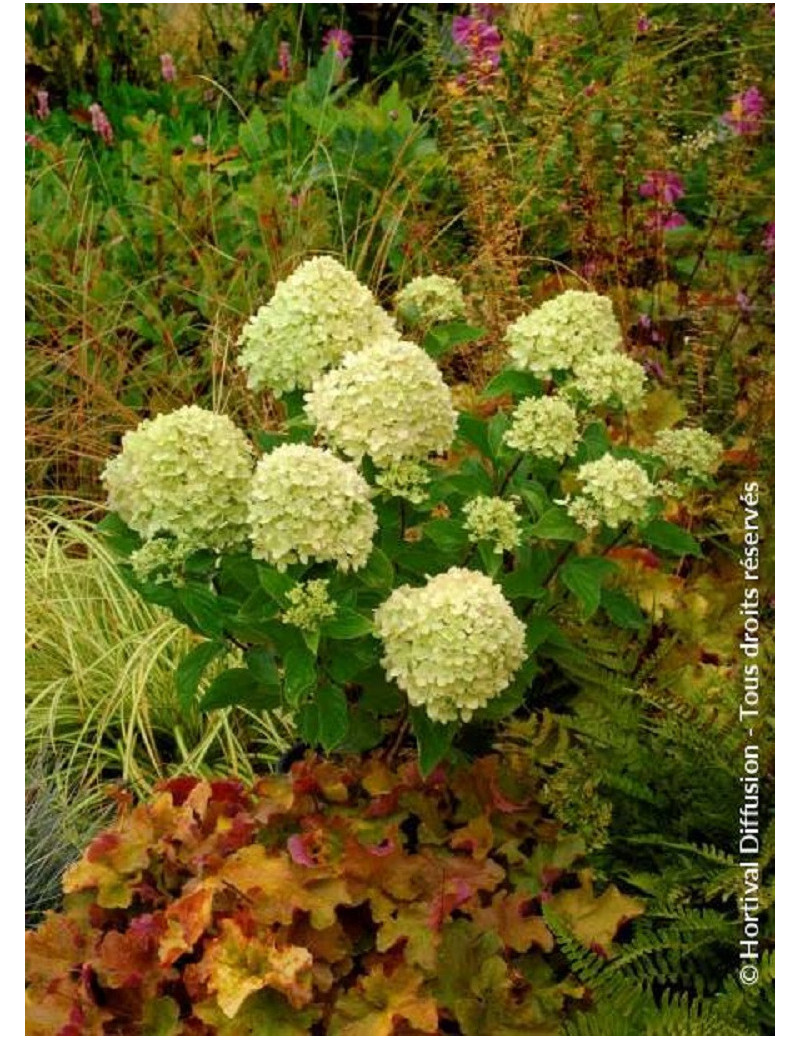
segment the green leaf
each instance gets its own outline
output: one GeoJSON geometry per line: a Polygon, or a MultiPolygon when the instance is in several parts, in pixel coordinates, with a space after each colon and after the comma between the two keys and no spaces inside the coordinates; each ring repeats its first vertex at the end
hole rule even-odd
{"type": "Polygon", "coordinates": [[[450,747],[458,725],[454,723],[442,724],[431,720],[424,708],[410,708],[411,726],[418,744],[420,770],[423,777],[427,777],[445,756],[450,747]]]}
{"type": "Polygon", "coordinates": [[[255,438],[258,445],[264,452],[269,452],[279,445],[286,443],[287,439],[286,434],[274,431],[259,431],[255,438]]]}
{"type": "Polygon", "coordinates": [[[610,450],[611,445],[605,424],[598,422],[593,422],[586,428],[576,451],[575,458],[577,463],[582,464],[588,461],[594,461],[600,458],[610,450]]]}
{"type": "Polygon", "coordinates": [[[487,457],[491,455],[488,431],[488,423],[466,412],[460,412],[458,416],[457,433],[459,438],[478,448],[481,453],[487,457]]]}
{"type": "Polygon", "coordinates": [[[644,542],[654,548],[662,550],[676,556],[690,555],[695,556],[702,556],[701,547],[694,537],[686,530],[676,525],[657,518],[639,529],[639,534],[644,542]]]}
{"type": "Polygon", "coordinates": [[[537,538],[573,542],[582,541],[586,536],[585,531],[573,520],[562,506],[553,506],[541,517],[531,530],[531,535],[537,538]]]}
{"type": "Polygon", "coordinates": [[[459,552],[465,550],[469,543],[467,534],[460,522],[452,519],[441,519],[437,518],[423,525],[423,530],[426,537],[433,541],[437,548],[445,552],[459,552]]]}
{"type": "Polygon", "coordinates": [[[265,566],[259,566],[258,571],[259,582],[264,591],[277,603],[281,606],[286,606],[286,595],[297,583],[287,574],[265,566]]]}
{"type": "Polygon", "coordinates": [[[209,589],[196,586],[186,586],[177,590],[178,600],[191,617],[194,626],[200,633],[210,636],[221,636],[223,631],[224,612],[219,601],[219,597],[209,589]]]}
{"type": "Polygon", "coordinates": [[[245,655],[245,660],[247,667],[253,674],[261,685],[272,687],[280,687],[281,677],[274,657],[267,650],[258,648],[248,651],[245,655]]]}
{"type": "Polygon", "coordinates": [[[560,635],[560,631],[557,625],[549,618],[542,616],[530,618],[526,627],[526,647],[531,654],[546,642],[557,640],[560,635]]]}
{"type": "Polygon", "coordinates": [[[591,617],[599,608],[601,599],[601,588],[603,580],[617,569],[612,562],[599,557],[570,558],[559,570],[559,578],[566,588],[573,592],[582,605],[585,618],[591,617]]]}
{"type": "Polygon", "coordinates": [[[647,619],[636,603],[620,590],[614,589],[603,589],[601,596],[601,606],[611,620],[617,625],[623,628],[639,630],[647,625],[647,619]]]}
{"type": "Polygon", "coordinates": [[[536,481],[530,481],[519,491],[534,521],[542,516],[552,504],[543,485],[536,481]]]}
{"type": "Polygon", "coordinates": [[[401,709],[403,702],[402,694],[394,682],[388,679],[382,667],[375,666],[359,676],[358,681],[363,691],[358,702],[359,708],[374,715],[392,715],[401,709]]]}
{"type": "Polygon", "coordinates": [[[291,705],[296,706],[304,696],[314,690],[317,680],[316,656],[303,644],[290,648],[284,658],[284,687],[287,700],[291,705]]]}
{"type": "Polygon", "coordinates": [[[318,733],[318,741],[326,752],[333,750],[347,735],[349,724],[348,702],[345,695],[340,688],[332,686],[328,686],[320,689],[315,696],[317,708],[319,714],[318,733]]]}
{"type": "Polygon", "coordinates": [[[394,569],[390,559],[380,548],[375,546],[365,566],[357,572],[357,578],[370,588],[379,589],[391,589],[394,577],[394,569]]]}
{"type": "Polygon", "coordinates": [[[257,710],[274,707],[279,703],[278,691],[268,689],[260,684],[253,673],[248,668],[232,668],[223,672],[212,681],[200,703],[200,708],[205,711],[232,706],[242,706],[257,710]]]}
{"type": "Polygon", "coordinates": [[[372,620],[350,608],[340,607],[337,612],[336,617],[322,624],[322,634],[333,639],[352,639],[371,634],[373,630],[372,620]]]}
{"type": "Polygon", "coordinates": [[[531,373],[510,369],[505,369],[492,378],[480,395],[484,398],[491,398],[509,394],[517,400],[531,395],[540,396],[543,385],[540,379],[531,373]]]}
{"type": "Polygon", "coordinates": [[[482,338],[486,333],[485,329],[458,322],[436,325],[428,331],[423,340],[422,347],[429,355],[435,359],[442,357],[456,346],[475,341],[482,338]]]}
{"type": "Polygon", "coordinates": [[[198,686],[207,668],[215,658],[227,649],[224,642],[217,640],[204,642],[193,648],[181,661],[176,671],[176,686],[178,701],[182,711],[187,712],[193,705],[198,686]]]}
{"type": "Polygon", "coordinates": [[[142,538],[135,532],[115,513],[108,513],[99,523],[96,528],[112,551],[124,557],[128,557],[138,548],[142,546],[142,538]]]}
{"type": "Polygon", "coordinates": [[[503,438],[510,425],[510,421],[508,416],[502,412],[498,412],[491,419],[488,424],[488,438],[490,450],[492,458],[497,458],[503,452],[504,448],[503,438]]]}

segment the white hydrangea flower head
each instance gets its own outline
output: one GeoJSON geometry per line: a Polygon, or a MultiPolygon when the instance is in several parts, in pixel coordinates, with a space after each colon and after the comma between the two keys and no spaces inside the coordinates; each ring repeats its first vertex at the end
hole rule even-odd
{"type": "Polygon", "coordinates": [[[622,331],[615,317],[610,299],[593,292],[567,290],[516,320],[507,330],[505,337],[514,367],[545,376],[553,371],[571,369],[582,359],[614,352],[622,342],[622,331]]]}
{"type": "Polygon", "coordinates": [[[341,571],[356,570],[365,565],[372,549],[372,541],[377,525],[376,515],[370,501],[370,488],[355,466],[322,449],[302,444],[280,445],[258,462],[250,488],[248,515],[253,556],[267,561],[284,571],[289,564],[332,561],[341,571]]]}
{"type": "Polygon", "coordinates": [[[512,423],[504,438],[508,445],[518,451],[528,453],[536,457],[551,459],[560,462],[573,453],[579,440],[578,420],[574,409],[570,403],[557,395],[539,398],[529,397],[520,402],[512,416],[512,423]]]}
{"type": "Polygon", "coordinates": [[[242,349],[238,358],[239,365],[246,370],[249,389],[258,391],[269,387],[278,397],[297,388],[308,389],[317,375],[339,362],[347,352],[355,352],[378,339],[400,339],[394,319],[380,307],[370,291],[357,280],[356,276],[331,257],[319,256],[302,263],[286,280],[279,282],[270,301],[248,320],[237,343],[242,349]]]}
{"type": "Polygon", "coordinates": [[[413,504],[419,504],[424,501],[427,496],[427,486],[430,481],[430,475],[426,467],[417,461],[406,459],[390,464],[386,469],[378,471],[375,476],[375,484],[380,487],[388,494],[392,496],[405,499],[413,504]]]}
{"type": "Polygon", "coordinates": [[[101,476],[108,494],[108,506],[146,540],[160,534],[173,535],[187,551],[202,548],[221,550],[243,543],[247,536],[247,499],[254,462],[253,450],[245,436],[228,417],[192,405],[143,421],[135,430],[124,434],[121,453],[108,462],[101,476]]]}
{"type": "Polygon", "coordinates": [[[407,695],[411,705],[423,707],[431,719],[438,722],[465,721],[507,687],[526,656],[524,626],[514,613],[499,587],[482,573],[455,567],[432,578],[422,587],[401,586],[375,611],[376,633],[384,644],[383,665],[387,673],[407,695]]]}
{"type": "Polygon", "coordinates": [[[722,457],[723,447],[721,440],[715,436],[700,428],[685,428],[673,430],[661,430],[656,435],[652,450],[674,471],[682,471],[691,477],[705,477],[716,469],[722,457]]]}
{"type": "Polygon", "coordinates": [[[629,523],[637,523],[644,519],[651,501],[658,491],[645,470],[632,459],[617,459],[609,453],[594,461],[588,462],[579,467],[577,477],[583,484],[580,494],[567,503],[567,512],[588,531],[603,523],[613,529],[629,523]]]}
{"type": "Polygon", "coordinates": [[[289,605],[281,616],[282,621],[308,631],[317,631],[323,622],[334,617],[336,613],[336,604],[330,599],[327,579],[315,579],[295,586],[286,594],[289,605]]]}
{"type": "Polygon", "coordinates": [[[396,294],[395,301],[397,312],[411,325],[428,325],[456,321],[464,318],[466,311],[466,303],[462,292],[457,282],[452,278],[434,274],[427,276],[414,278],[396,294]]]}
{"type": "Polygon", "coordinates": [[[476,543],[482,541],[492,542],[495,553],[500,554],[504,551],[511,551],[519,545],[521,536],[519,517],[513,502],[497,497],[481,495],[465,503],[463,511],[465,516],[464,528],[471,542],[476,543]]]}
{"type": "Polygon", "coordinates": [[[430,453],[447,451],[453,440],[457,416],[452,404],[451,393],[434,361],[416,344],[406,341],[381,340],[356,353],[347,354],[340,366],[315,380],[312,391],[305,396],[307,414],[328,444],[354,459],[369,455],[378,466],[386,467],[402,459],[426,459],[430,453]]]}
{"type": "Polygon", "coordinates": [[[603,354],[580,361],[575,366],[576,381],[573,385],[593,406],[618,403],[626,410],[633,410],[641,406],[644,395],[646,375],[643,366],[620,352],[612,354],[603,354]]]}

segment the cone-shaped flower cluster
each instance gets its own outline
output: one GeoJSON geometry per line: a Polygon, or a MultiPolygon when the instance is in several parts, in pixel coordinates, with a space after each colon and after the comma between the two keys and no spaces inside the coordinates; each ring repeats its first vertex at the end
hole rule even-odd
{"type": "Polygon", "coordinates": [[[543,398],[529,397],[523,400],[513,413],[511,426],[505,435],[505,441],[510,447],[537,457],[551,459],[560,462],[573,453],[577,444],[579,434],[577,417],[574,409],[567,401],[557,395],[543,398]]]}
{"type": "Polygon", "coordinates": [[[578,470],[577,476],[583,485],[579,495],[568,502],[567,510],[576,521],[589,530],[603,523],[614,530],[627,523],[636,523],[645,519],[650,504],[657,492],[646,471],[632,459],[618,459],[607,453],[601,459],[583,464],[578,470]]]}
{"type": "Polygon", "coordinates": [[[458,283],[452,278],[434,274],[428,276],[414,278],[397,293],[395,302],[398,313],[411,325],[427,325],[455,321],[463,318],[466,311],[465,301],[458,283]]]}
{"type": "Polygon", "coordinates": [[[431,719],[438,722],[465,721],[507,687],[526,656],[524,626],[505,599],[499,587],[483,574],[455,567],[430,579],[425,586],[417,588],[406,585],[399,587],[375,613],[376,631],[384,645],[383,665],[389,675],[407,695],[411,705],[423,707],[431,719]]]}
{"type": "Polygon", "coordinates": [[[253,466],[253,452],[245,436],[227,416],[215,414],[195,406],[185,406],[171,413],[146,420],[123,437],[121,453],[107,463],[102,476],[108,495],[108,506],[146,540],[160,534],[172,535],[188,551],[201,548],[220,550],[242,543],[247,535],[247,499],[253,466]]]}
{"type": "Polygon", "coordinates": [[[253,555],[271,563],[282,571],[291,563],[332,561],[343,571],[360,569],[366,563],[371,551],[377,520],[371,504],[369,486],[355,467],[325,450],[301,444],[290,444],[278,447],[259,461],[251,485],[248,515],[253,555]]]}
{"type": "Polygon", "coordinates": [[[347,352],[355,352],[380,339],[399,339],[395,321],[378,304],[368,289],[359,283],[355,275],[331,257],[319,256],[302,263],[287,279],[279,283],[272,298],[246,323],[239,341],[241,348],[238,363],[247,373],[248,386],[254,390],[270,389],[278,396],[298,388],[307,390],[318,375],[339,362],[347,352]]]}
{"type": "Polygon", "coordinates": [[[674,471],[683,472],[692,477],[702,477],[711,474],[720,462],[723,448],[722,443],[718,438],[698,427],[673,430],[662,430],[657,433],[652,450],[674,471]]]}
{"type": "Polygon", "coordinates": [[[311,392],[306,395],[306,411],[327,443],[356,460],[367,454],[381,467],[403,459],[424,459],[431,453],[446,451],[452,443],[456,421],[450,391],[434,361],[417,345],[405,341],[381,340],[357,353],[348,354],[340,367],[317,379],[311,392]]]}

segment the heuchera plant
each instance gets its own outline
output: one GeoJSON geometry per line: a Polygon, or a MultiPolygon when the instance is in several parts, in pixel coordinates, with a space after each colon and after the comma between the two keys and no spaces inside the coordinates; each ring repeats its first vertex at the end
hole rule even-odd
{"type": "Polygon", "coordinates": [[[464,757],[463,727],[486,731],[535,696],[539,657],[550,648],[570,652],[561,622],[604,612],[613,624],[638,630],[645,617],[621,587],[612,549],[625,542],[676,556],[701,553],[693,535],[662,518],[665,503],[691,484],[707,482],[722,455],[719,441],[699,430],[660,431],[651,445],[628,444],[626,415],[646,399],[646,372],[623,352],[623,336],[609,298],[571,289],[516,320],[505,333],[511,361],[482,392],[489,418],[457,412],[435,360],[484,333],[461,320],[442,322],[442,286],[451,302],[459,295],[449,280],[416,283],[410,296],[421,343],[402,338],[394,319],[332,258],[315,258],[300,266],[244,329],[240,359],[253,388],[282,394],[287,414],[283,429],[258,433],[252,446],[228,419],[193,406],[146,421],[129,435],[103,475],[114,513],[102,524],[126,559],[129,576],[147,599],[164,605],[202,637],[176,673],[181,704],[208,710],[230,705],[291,713],[302,741],[325,752],[356,753],[379,747],[400,749],[411,730],[425,777],[444,759],[464,757]]]}
{"type": "Polygon", "coordinates": [[[294,765],[290,776],[265,777],[250,792],[234,781],[170,780],[149,801],[124,814],[115,827],[99,836],[65,876],[66,910],[49,916],[27,941],[27,1035],[554,1035],[569,1001],[588,997],[586,989],[562,970],[552,921],[563,922],[583,944],[608,957],[616,951],[612,941],[623,923],[642,914],[643,904],[610,885],[595,896],[590,871],[578,869],[581,840],[560,835],[531,794],[525,763],[516,768],[491,756],[449,775],[440,767],[424,781],[414,761],[392,769],[379,756],[353,757],[337,763],[309,759],[294,765]]]}

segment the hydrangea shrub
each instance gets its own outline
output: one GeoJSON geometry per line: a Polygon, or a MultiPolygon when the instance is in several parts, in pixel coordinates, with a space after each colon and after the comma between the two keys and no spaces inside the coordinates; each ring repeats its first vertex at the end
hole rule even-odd
{"type": "MultiPolygon", "coordinates": [[[[701,554],[695,537],[663,516],[669,502],[687,486],[702,486],[721,459],[722,444],[702,430],[656,430],[641,444],[630,439],[628,414],[647,403],[645,370],[624,351],[624,337],[610,298],[568,289],[508,327],[509,363],[482,392],[487,418],[457,410],[435,360],[485,333],[452,320],[453,309],[431,313],[416,342],[401,339],[392,316],[337,262],[324,256],[301,264],[249,325],[241,357],[253,387],[287,394],[287,420],[281,430],[251,431],[260,458],[229,419],[191,408],[143,422],[105,469],[112,516],[105,523],[142,595],[168,607],[198,634],[198,642],[175,677],[182,703],[208,710],[232,704],[292,714],[303,742],[328,752],[361,753],[379,745],[399,750],[413,733],[423,774],[475,744],[467,730],[485,732],[537,697],[536,677],[549,655],[569,651],[568,624],[602,611],[611,623],[641,629],[645,616],[627,593],[617,559],[621,542],[672,558],[701,554]],[[217,658],[230,666],[205,678],[217,658]]],[[[418,280],[400,298],[423,297],[418,280]]]]}

